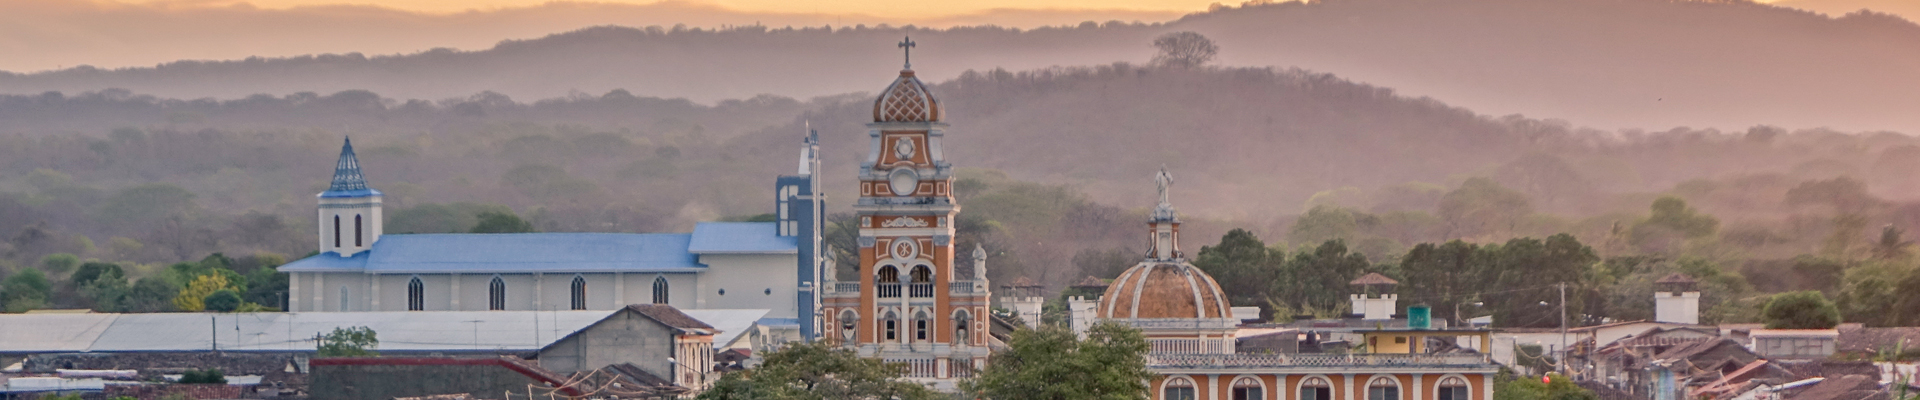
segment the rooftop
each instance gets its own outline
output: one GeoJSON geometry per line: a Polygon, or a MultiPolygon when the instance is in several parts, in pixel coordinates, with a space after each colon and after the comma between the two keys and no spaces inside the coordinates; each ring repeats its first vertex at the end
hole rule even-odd
{"type": "Polygon", "coordinates": [[[1220,369],[1275,368],[1350,369],[1363,369],[1383,371],[1396,369],[1447,368],[1477,368],[1491,371],[1497,367],[1487,354],[1465,353],[1446,354],[1150,354],[1147,361],[1149,368],[1161,370],[1168,369],[1220,369]]]}

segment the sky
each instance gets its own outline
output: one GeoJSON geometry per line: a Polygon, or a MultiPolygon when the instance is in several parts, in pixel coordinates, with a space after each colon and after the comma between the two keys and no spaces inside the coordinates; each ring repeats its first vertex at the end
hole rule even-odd
{"type": "MultiPolygon", "coordinates": [[[[863,0],[697,0],[697,2],[740,11],[785,13],[866,14],[894,17],[925,18],[977,13],[995,9],[1062,9],[1066,10],[1095,9],[1188,12],[1203,11],[1216,0],[959,0],[937,1],[863,0]]],[[[550,0],[388,0],[378,1],[356,0],[243,0],[256,7],[268,9],[284,9],[305,6],[349,4],[372,5],[401,10],[432,13],[455,13],[473,10],[483,11],[507,8],[539,6],[550,0]]],[[[130,3],[198,5],[242,2],[233,0],[124,0],[130,3]]],[[[609,3],[650,4],[658,0],[603,0],[609,3]]]]}

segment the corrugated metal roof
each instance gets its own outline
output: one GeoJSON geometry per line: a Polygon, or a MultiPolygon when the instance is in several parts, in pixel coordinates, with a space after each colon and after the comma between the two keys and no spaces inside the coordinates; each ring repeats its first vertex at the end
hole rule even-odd
{"type": "Polygon", "coordinates": [[[520,233],[516,234],[396,234],[383,236],[364,254],[346,258],[327,253],[294,262],[279,269],[291,272],[321,272],[362,270],[375,273],[450,273],[577,272],[691,272],[705,269],[687,249],[692,237],[687,234],[570,233],[520,233]]]}
{"type": "Polygon", "coordinates": [[[703,222],[697,224],[687,251],[696,254],[797,254],[796,238],[779,236],[777,222],[703,222]]]}
{"type": "MultiPolygon", "coordinates": [[[[308,312],[302,313],[176,313],[55,315],[0,315],[0,353],[201,351],[217,348],[223,351],[314,351],[313,337],[341,328],[365,326],[377,332],[380,351],[534,351],[603,319],[618,310],[583,311],[308,312]]],[[[723,331],[715,339],[716,345],[729,343],[770,311],[760,310],[685,310],[685,314],[723,331]]]]}

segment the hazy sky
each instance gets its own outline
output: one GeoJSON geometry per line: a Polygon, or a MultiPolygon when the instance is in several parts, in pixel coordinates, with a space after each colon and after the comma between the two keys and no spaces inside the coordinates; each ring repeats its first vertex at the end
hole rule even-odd
{"type": "MultiPolygon", "coordinates": [[[[959,0],[937,1],[863,0],[694,0],[689,1],[749,12],[800,13],[851,13],[912,18],[922,18],[977,13],[993,9],[1099,9],[1190,12],[1204,10],[1215,0],[959,0]]],[[[169,3],[185,5],[217,4],[247,2],[259,8],[280,9],[304,6],[345,4],[374,5],[403,10],[436,13],[454,13],[463,11],[538,6],[550,0],[243,0],[124,0],[131,3],[169,3]]],[[[637,4],[651,4],[658,0],[606,0],[598,2],[637,4]]]]}

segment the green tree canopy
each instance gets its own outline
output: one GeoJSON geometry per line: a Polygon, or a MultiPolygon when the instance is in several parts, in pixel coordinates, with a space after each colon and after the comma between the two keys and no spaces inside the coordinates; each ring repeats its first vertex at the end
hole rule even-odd
{"type": "Polygon", "coordinates": [[[977,378],[963,383],[962,390],[984,399],[1011,399],[1058,400],[1077,399],[1127,400],[1148,398],[1146,382],[1152,375],[1146,368],[1144,357],[1150,346],[1139,330],[1111,323],[1101,323],[1089,329],[1086,340],[1079,339],[1072,331],[1058,327],[1046,327],[1036,330],[1025,329],[1014,331],[1006,351],[997,352],[977,378]]]}
{"type": "Polygon", "coordinates": [[[163,278],[155,277],[145,277],[135,282],[129,290],[116,311],[127,312],[154,312],[169,311],[174,309],[173,301],[177,296],[181,286],[163,278]]]}
{"type": "Polygon", "coordinates": [[[11,312],[22,312],[46,306],[52,287],[44,273],[34,268],[26,268],[0,281],[0,304],[4,304],[6,311],[11,312]]]}
{"type": "Polygon", "coordinates": [[[81,261],[78,257],[72,254],[64,253],[56,253],[44,256],[40,261],[41,267],[44,271],[57,275],[66,274],[74,271],[75,268],[80,265],[81,261]]]}
{"type": "Polygon", "coordinates": [[[69,282],[76,288],[84,287],[100,279],[119,279],[124,281],[124,270],[118,264],[99,262],[86,262],[78,267],[69,278],[69,282]]]}
{"type": "Polygon", "coordinates": [[[860,357],[855,351],[822,342],[794,343],[765,354],[763,363],[758,368],[727,373],[709,389],[699,395],[698,400],[816,400],[871,399],[927,400],[945,398],[920,384],[900,379],[905,370],[901,364],[860,357]]]}
{"type": "Polygon", "coordinates": [[[345,328],[338,328],[323,336],[317,348],[317,356],[322,357],[364,357],[379,355],[374,351],[378,346],[379,342],[376,331],[364,326],[345,328]]]}
{"type": "Polygon", "coordinates": [[[510,212],[498,212],[490,211],[478,214],[479,222],[468,232],[473,233],[521,233],[538,232],[531,224],[510,212]]]}
{"type": "Polygon", "coordinates": [[[1278,256],[1273,255],[1263,242],[1252,233],[1242,229],[1234,229],[1223,236],[1218,244],[1201,248],[1193,264],[1213,277],[1221,286],[1233,306],[1264,306],[1268,304],[1269,287],[1278,272],[1271,259],[1284,259],[1284,253],[1278,256]]]}
{"type": "Polygon", "coordinates": [[[1522,218],[1532,214],[1532,205],[1525,194],[1505,187],[1488,178],[1471,178],[1464,182],[1461,187],[1442,196],[1439,203],[1437,215],[1445,222],[1447,232],[1443,237],[1448,238],[1472,237],[1502,232],[1512,232],[1522,218]]]}
{"type": "Polygon", "coordinates": [[[238,293],[230,289],[221,289],[210,294],[204,297],[202,302],[205,310],[220,312],[232,312],[239,308],[244,301],[243,301],[238,293]]]}
{"type": "Polygon", "coordinates": [[[1818,291],[1801,291],[1777,294],[1763,307],[1762,316],[1769,329],[1830,329],[1840,324],[1840,314],[1838,308],[1818,291]]]}

